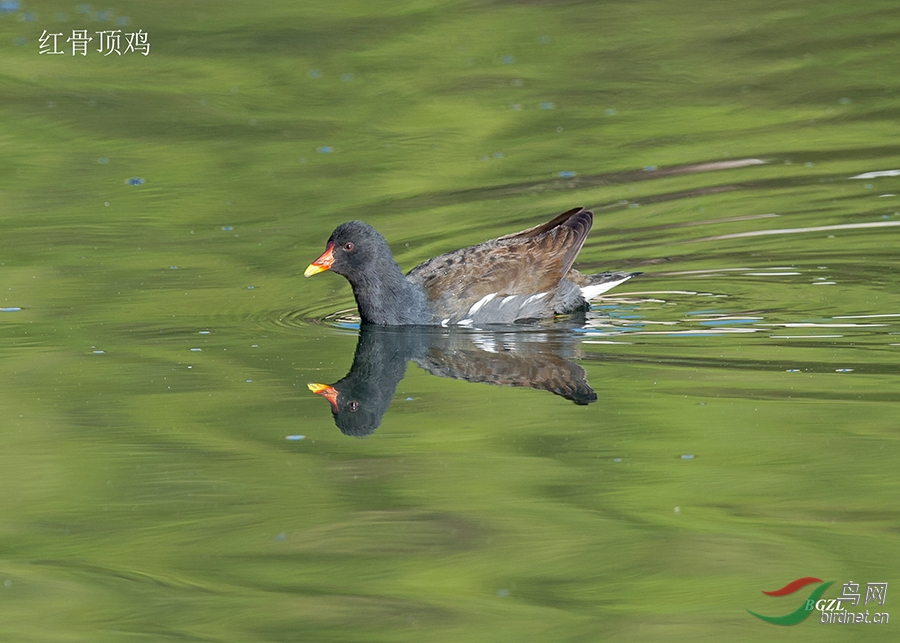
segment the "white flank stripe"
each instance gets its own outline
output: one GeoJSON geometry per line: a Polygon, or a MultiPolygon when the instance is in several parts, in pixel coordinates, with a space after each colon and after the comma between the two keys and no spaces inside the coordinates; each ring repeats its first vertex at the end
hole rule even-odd
{"type": "Polygon", "coordinates": [[[467,314],[471,316],[475,314],[481,307],[492,300],[496,297],[497,293],[492,293],[485,296],[477,302],[471,306],[467,314]]]}

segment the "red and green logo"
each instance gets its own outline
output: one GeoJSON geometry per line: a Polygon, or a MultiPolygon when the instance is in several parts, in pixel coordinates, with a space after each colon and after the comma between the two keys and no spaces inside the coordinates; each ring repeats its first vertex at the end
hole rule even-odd
{"type": "Polygon", "coordinates": [[[800,606],[793,611],[782,616],[765,616],[749,610],[746,611],[758,618],[773,624],[786,626],[795,625],[806,619],[813,610],[816,603],[833,581],[824,582],[817,578],[811,577],[803,577],[790,582],[780,589],[772,591],[763,591],[767,596],[781,597],[789,595],[813,583],[820,583],[800,606]]]}

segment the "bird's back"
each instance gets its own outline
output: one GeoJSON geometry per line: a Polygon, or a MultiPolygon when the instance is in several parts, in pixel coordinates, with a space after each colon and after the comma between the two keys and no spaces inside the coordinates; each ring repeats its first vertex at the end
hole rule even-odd
{"type": "Polygon", "coordinates": [[[551,303],[584,243],[592,225],[592,212],[577,207],[535,227],[441,255],[422,263],[407,274],[407,279],[423,288],[435,314],[444,325],[457,324],[469,320],[473,323],[510,323],[525,317],[543,317],[554,314],[551,303]]]}

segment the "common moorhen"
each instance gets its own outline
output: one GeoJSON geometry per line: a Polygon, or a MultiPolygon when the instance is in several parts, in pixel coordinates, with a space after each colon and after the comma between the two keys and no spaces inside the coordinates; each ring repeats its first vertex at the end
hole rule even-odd
{"type": "Polygon", "coordinates": [[[589,300],[640,273],[612,272],[584,275],[571,268],[592,226],[593,213],[582,208],[574,208],[536,227],[437,256],[420,264],[404,276],[394,259],[385,239],[372,227],[360,221],[350,221],[337,227],[327,242],[326,249],[304,272],[307,277],[329,269],[347,278],[354,293],[362,323],[382,325],[418,325],[465,326],[512,323],[523,320],[549,317],[587,308],[589,300]]]}

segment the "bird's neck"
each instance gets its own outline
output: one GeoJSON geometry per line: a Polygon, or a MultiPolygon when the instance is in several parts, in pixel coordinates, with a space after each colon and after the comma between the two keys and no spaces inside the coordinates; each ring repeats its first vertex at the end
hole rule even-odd
{"type": "Polygon", "coordinates": [[[363,324],[394,325],[427,324],[427,310],[426,299],[421,287],[408,281],[394,260],[390,259],[381,263],[362,274],[355,275],[351,284],[363,324]]]}

